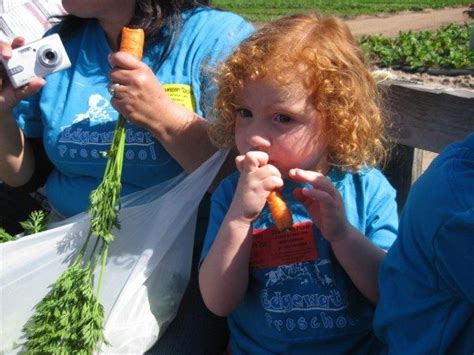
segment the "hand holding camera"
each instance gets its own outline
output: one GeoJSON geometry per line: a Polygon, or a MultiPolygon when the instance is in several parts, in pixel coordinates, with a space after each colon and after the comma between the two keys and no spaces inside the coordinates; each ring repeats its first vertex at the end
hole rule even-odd
{"type": "MultiPolygon", "coordinates": [[[[21,99],[37,92],[45,83],[45,79],[38,77],[28,84],[18,89],[14,89],[6,73],[4,66],[0,62],[0,117],[4,117],[4,114],[8,114],[17,103],[21,99]]],[[[0,42],[0,59],[2,58],[7,59],[11,57],[12,48],[16,48],[24,44],[24,38],[20,37],[16,37],[11,44],[6,42],[0,42]]]]}
{"type": "Polygon", "coordinates": [[[2,61],[6,72],[14,88],[18,88],[29,83],[37,77],[45,77],[45,76],[63,69],[69,68],[71,64],[64,47],[58,34],[54,34],[14,49],[11,51],[11,55],[7,60],[2,56],[2,61]]]}

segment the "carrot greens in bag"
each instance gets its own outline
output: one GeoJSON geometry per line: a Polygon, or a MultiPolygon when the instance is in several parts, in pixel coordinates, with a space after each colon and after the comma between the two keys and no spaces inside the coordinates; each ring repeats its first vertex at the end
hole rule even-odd
{"type": "MultiPolygon", "coordinates": [[[[90,354],[97,350],[104,338],[104,310],[99,301],[107,259],[109,244],[113,240],[112,229],[119,226],[118,219],[119,202],[125,142],[125,118],[120,114],[109,151],[104,154],[108,160],[101,184],[91,193],[89,212],[91,219],[89,232],[85,242],[71,266],[54,282],[49,292],[35,308],[35,312],[24,328],[26,340],[22,345],[24,351],[37,353],[84,354],[90,354]],[[100,269],[96,290],[94,290],[94,270],[99,263],[100,269]]],[[[124,28],[122,32],[122,37],[120,50],[125,51],[141,59],[144,41],[144,30],[124,28]]]]}

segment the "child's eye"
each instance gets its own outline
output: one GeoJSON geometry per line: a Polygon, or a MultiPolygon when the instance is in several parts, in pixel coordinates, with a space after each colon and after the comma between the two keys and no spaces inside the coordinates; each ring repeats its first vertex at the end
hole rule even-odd
{"type": "Polygon", "coordinates": [[[252,117],[252,114],[250,110],[242,108],[236,110],[238,115],[241,117],[245,118],[250,117],[252,117]]]}
{"type": "Polygon", "coordinates": [[[281,123],[287,123],[291,121],[292,120],[291,117],[288,116],[283,114],[278,114],[274,116],[274,120],[281,123]]]}

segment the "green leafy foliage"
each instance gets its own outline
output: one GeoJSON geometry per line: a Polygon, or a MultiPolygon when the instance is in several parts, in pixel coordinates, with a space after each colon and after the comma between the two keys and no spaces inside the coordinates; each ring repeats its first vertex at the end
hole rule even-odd
{"type": "Polygon", "coordinates": [[[98,237],[103,239],[106,243],[110,243],[114,239],[111,233],[112,227],[119,227],[118,218],[117,218],[120,205],[118,206],[121,187],[121,175],[123,164],[123,160],[125,145],[125,125],[126,121],[121,115],[116,127],[115,132],[111,146],[109,150],[106,154],[108,160],[103,179],[98,188],[91,193],[90,200],[89,214],[91,215],[91,232],[98,237]]]}
{"type": "Polygon", "coordinates": [[[0,226],[0,243],[2,243],[14,240],[15,239],[12,235],[7,232],[2,228],[0,226]]]}
{"type": "Polygon", "coordinates": [[[28,353],[59,354],[91,354],[96,348],[98,343],[103,340],[104,311],[93,290],[93,283],[90,262],[83,267],[78,259],[72,266],[68,268],[52,286],[49,292],[37,307],[34,315],[25,326],[24,330],[27,340],[22,350],[28,353]]]}
{"type": "Polygon", "coordinates": [[[213,0],[212,5],[235,12],[252,21],[267,21],[280,16],[306,12],[311,11],[316,11],[321,13],[342,16],[346,16],[371,15],[381,13],[391,13],[403,11],[420,11],[427,8],[440,8],[449,6],[466,5],[470,4],[473,0],[400,0],[391,2],[383,0],[294,0],[290,1],[286,0],[213,0]]]}
{"type": "Polygon", "coordinates": [[[46,227],[48,213],[42,210],[36,210],[31,212],[27,220],[19,223],[24,230],[25,235],[35,234],[46,230],[47,226],[46,227]]]}
{"type": "Polygon", "coordinates": [[[369,57],[378,65],[382,67],[391,67],[395,66],[408,67],[414,70],[422,68],[464,69],[474,66],[474,52],[469,49],[469,42],[471,34],[471,28],[467,23],[462,25],[452,24],[441,28],[434,32],[426,31],[414,32],[410,31],[404,32],[400,32],[398,37],[394,38],[387,38],[379,35],[371,36],[362,36],[360,40],[360,45],[369,57]]]}
{"type": "Polygon", "coordinates": [[[24,331],[26,338],[23,349],[26,353],[53,354],[91,354],[98,349],[100,343],[105,341],[103,333],[104,323],[104,314],[103,307],[99,302],[108,252],[109,243],[113,240],[112,229],[119,226],[118,220],[119,200],[121,188],[121,178],[125,145],[125,125],[126,121],[120,114],[109,151],[105,155],[108,159],[102,182],[90,195],[90,204],[91,224],[88,237],[84,243],[79,254],[74,262],[51,287],[50,292],[36,305],[34,314],[25,326],[24,331]],[[101,262],[96,294],[93,290],[93,275],[97,262],[100,258],[101,262]],[[96,237],[92,250],[87,258],[86,251],[92,236],[96,237]]]}

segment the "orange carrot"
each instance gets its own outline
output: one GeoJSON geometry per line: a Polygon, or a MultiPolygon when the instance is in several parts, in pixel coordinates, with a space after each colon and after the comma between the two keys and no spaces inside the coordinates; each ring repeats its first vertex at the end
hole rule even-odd
{"type": "Polygon", "coordinates": [[[134,29],[126,27],[122,27],[122,31],[120,47],[120,50],[128,53],[132,55],[141,60],[143,53],[143,49],[145,37],[143,29],[134,29]]]}
{"type": "Polygon", "coordinates": [[[292,229],[293,223],[291,212],[287,206],[281,195],[279,191],[272,191],[267,198],[267,200],[272,217],[274,223],[279,231],[284,231],[292,229]]]}

